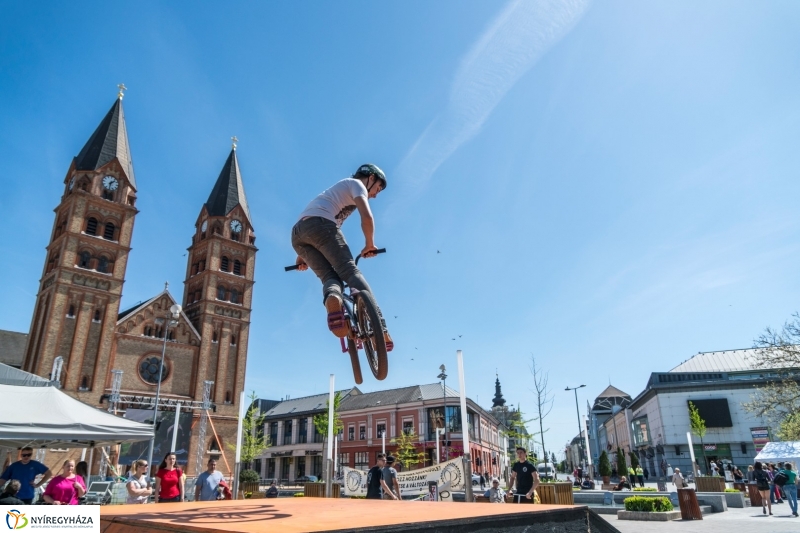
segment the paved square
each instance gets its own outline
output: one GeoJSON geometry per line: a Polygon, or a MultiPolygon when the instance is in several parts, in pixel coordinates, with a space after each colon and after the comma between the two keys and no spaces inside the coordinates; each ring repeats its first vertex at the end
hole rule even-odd
{"type": "Polygon", "coordinates": [[[791,518],[791,511],[787,504],[773,506],[774,516],[764,516],[761,512],[761,508],[730,509],[726,512],[705,515],[703,521],[686,521],[678,520],[667,522],[651,522],[619,520],[614,515],[600,515],[622,533],[733,533],[751,531],[757,531],[765,533],[795,533],[800,532],[800,518],[791,518]]]}

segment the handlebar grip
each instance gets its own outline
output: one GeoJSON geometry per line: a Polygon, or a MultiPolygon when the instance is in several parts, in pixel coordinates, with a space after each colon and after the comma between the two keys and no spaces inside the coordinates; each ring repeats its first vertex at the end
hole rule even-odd
{"type": "Polygon", "coordinates": [[[299,270],[299,266],[297,265],[290,265],[292,266],[288,266],[284,267],[285,271],[299,270]]]}
{"type": "MultiPolygon", "coordinates": [[[[381,249],[377,249],[373,252],[377,255],[377,254],[381,254],[386,252],[386,248],[379,248],[381,249]]],[[[358,265],[358,263],[361,257],[362,257],[361,254],[360,254],[355,257],[355,264],[358,265]]]]}

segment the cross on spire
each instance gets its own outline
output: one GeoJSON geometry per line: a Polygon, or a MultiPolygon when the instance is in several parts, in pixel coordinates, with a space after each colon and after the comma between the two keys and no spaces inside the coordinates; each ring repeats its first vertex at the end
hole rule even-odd
{"type": "Polygon", "coordinates": [[[236,136],[232,136],[234,137],[231,137],[232,145],[232,149],[235,151],[237,147],[238,139],[236,136]]]}
{"type": "Polygon", "coordinates": [[[127,89],[127,87],[123,84],[125,83],[122,83],[117,85],[117,86],[119,90],[118,95],[117,95],[120,100],[122,100],[124,96],[124,91],[128,90],[127,89]]]}

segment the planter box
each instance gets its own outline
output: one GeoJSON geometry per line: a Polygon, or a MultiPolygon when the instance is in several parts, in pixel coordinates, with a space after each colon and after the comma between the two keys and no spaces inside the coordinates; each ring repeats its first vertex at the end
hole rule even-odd
{"type": "Polygon", "coordinates": [[[679,519],[681,518],[681,514],[679,510],[675,510],[666,512],[653,512],[627,511],[621,510],[617,512],[618,519],[623,520],[655,521],[667,521],[679,519]]]}
{"type": "MultiPolygon", "coordinates": [[[[306,483],[303,488],[305,488],[303,492],[305,497],[314,497],[325,498],[325,483],[306,483]]],[[[341,491],[341,485],[337,483],[332,483],[332,498],[339,498],[341,491]]]]}
{"type": "Polygon", "coordinates": [[[718,476],[697,476],[695,479],[695,490],[698,492],[724,492],[726,487],[725,478],[718,476]]]}
{"type": "Polygon", "coordinates": [[[574,505],[574,500],[573,496],[572,483],[566,482],[558,482],[554,483],[541,483],[537,489],[541,504],[562,505],[574,505]]]}
{"type": "Polygon", "coordinates": [[[727,507],[732,508],[745,508],[745,498],[742,492],[731,493],[733,492],[724,492],[727,507]]]}

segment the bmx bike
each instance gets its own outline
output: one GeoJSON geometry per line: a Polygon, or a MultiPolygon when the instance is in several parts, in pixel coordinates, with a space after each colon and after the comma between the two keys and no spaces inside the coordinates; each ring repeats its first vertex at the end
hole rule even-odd
{"type": "MultiPolygon", "coordinates": [[[[349,331],[346,341],[346,350],[349,354],[356,384],[361,384],[363,380],[358,350],[363,347],[368,365],[376,379],[383,380],[388,376],[388,363],[387,348],[384,335],[384,323],[374,298],[369,291],[360,291],[345,284],[343,295],[343,303],[345,319],[349,327],[349,331]]],[[[299,270],[297,265],[285,266],[285,271],[299,270]]],[[[386,253],[386,248],[376,249],[375,254],[386,253]]],[[[360,253],[355,259],[356,266],[361,257],[360,253]]],[[[341,339],[344,351],[345,340],[341,339]]]]}

